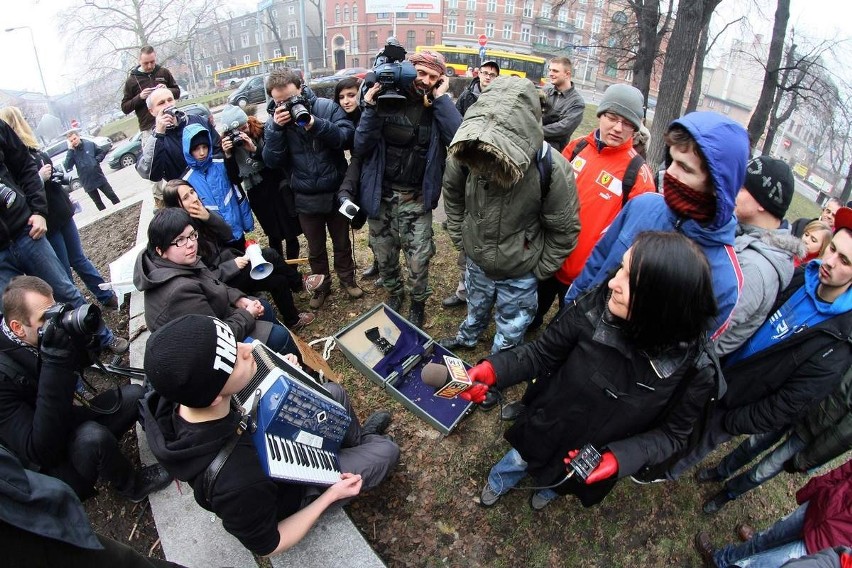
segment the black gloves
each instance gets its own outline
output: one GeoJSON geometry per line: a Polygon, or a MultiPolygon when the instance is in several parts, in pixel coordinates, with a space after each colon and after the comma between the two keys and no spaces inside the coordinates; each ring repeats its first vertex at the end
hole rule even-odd
{"type": "Polygon", "coordinates": [[[77,348],[68,333],[60,327],[55,320],[52,319],[47,321],[40,331],[40,350],[41,358],[44,363],[49,363],[58,366],[66,366],[70,368],[76,368],[77,358],[77,348]]]}

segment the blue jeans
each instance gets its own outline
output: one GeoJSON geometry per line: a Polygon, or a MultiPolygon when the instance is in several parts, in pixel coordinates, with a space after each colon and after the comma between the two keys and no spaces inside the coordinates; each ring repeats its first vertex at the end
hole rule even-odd
{"type": "MultiPolygon", "coordinates": [[[[527,474],[527,464],[520,455],[518,451],[513,448],[509,450],[499,462],[493,466],[488,475],[488,484],[492,491],[499,495],[503,495],[518,484],[527,474]]],[[[536,492],[543,500],[550,501],[560,496],[551,489],[541,489],[536,492]]]]}
{"type": "MultiPolygon", "coordinates": [[[[19,275],[30,275],[39,277],[52,287],[55,298],[59,301],[71,303],[75,308],[85,304],[85,299],[69,278],[65,270],[47,239],[34,239],[29,236],[29,227],[25,227],[15,240],[5,249],[0,250],[0,290],[4,290],[12,278],[19,275]]],[[[114,337],[111,331],[103,325],[98,334],[102,346],[106,346],[114,337]]],[[[0,311],[2,308],[2,298],[0,298],[0,311]]]]}
{"type": "Polygon", "coordinates": [[[467,292],[467,316],[460,326],[457,335],[457,340],[464,345],[473,346],[488,325],[492,308],[495,307],[495,317],[496,331],[493,341],[491,352],[495,353],[515,346],[521,343],[524,335],[535,315],[537,307],[537,280],[531,272],[520,277],[492,280],[472,261],[468,258],[465,285],[467,292]]]}
{"type": "Polygon", "coordinates": [[[805,503],[788,515],[779,520],[767,529],[756,534],[749,541],[736,545],[730,544],[714,552],[714,559],[720,568],[735,565],[741,568],[776,568],[791,559],[800,557],[808,554],[803,538],[803,526],[808,503],[805,503]]]}
{"type": "Polygon", "coordinates": [[[729,478],[725,485],[730,497],[735,498],[759,486],[776,476],[783,471],[783,464],[805,446],[805,442],[795,433],[791,433],[786,440],[764,456],[756,465],[736,477],[730,478],[734,473],[771,447],[785,435],[785,429],[776,432],[752,435],[726,456],[722,460],[716,467],[717,472],[724,478],[729,478]]]}
{"type": "Polygon", "coordinates": [[[76,224],[72,219],[60,227],[51,229],[47,234],[47,238],[54,250],[59,260],[65,269],[69,279],[73,281],[71,268],[77,273],[86,286],[101,304],[106,304],[113,298],[113,291],[100,289],[99,285],[104,283],[103,277],[84,253],[76,224]]]}

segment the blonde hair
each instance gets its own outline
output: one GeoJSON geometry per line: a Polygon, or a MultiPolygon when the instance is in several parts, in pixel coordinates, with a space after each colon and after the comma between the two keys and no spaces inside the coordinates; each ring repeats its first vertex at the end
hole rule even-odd
{"type": "Polygon", "coordinates": [[[810,222],[806,225],[803,231],[803,238],[805,232],[813,234],[823,233],[820,248],[816,258],[820,258],[827,248],[832,239],[832,230],[827,224],[817,219],[810,222]]]}
{"type": "Polygon", "coordinates": [[[24,118],[22,113],[19,108],[12,106],[0,108],[0,119],[8,123],[26,146],[32,149],[38,149],[40,145],[37,140],[35,135],[30,126],[24,118]]]}

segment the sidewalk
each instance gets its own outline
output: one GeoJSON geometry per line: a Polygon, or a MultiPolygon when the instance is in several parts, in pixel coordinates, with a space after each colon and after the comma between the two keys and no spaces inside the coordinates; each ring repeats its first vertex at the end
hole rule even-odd
{"type": "MultiPolygon", "coordinates": [[[[193,568],[205,568],[217,566],[252,568],[259,566],[253,555],[225,530],[217,517],[196,504],[189,484],[177,482],[149,498],[164,554],[168,560],[193,568]]],[[[385,566],[354,525],[342,508],[338,507],[327,511],[301,542],[291,550],[271,559],[272,566],[278,568],[297,566],[301,568],[325,568],[339,566],[358,568],[380,568],[385,566]]],[[[145,328],[143,295],[139,292],[132,292],[130,304],[129,337],[135,337],[131,345],[130,366],[143,367],[145,344],[150,333],[145,328]]],[[[145,242],[148,224],[153,215],[152,198],[149,193],[143,200],[136,243],[145,242]]],[[[145,464],[155,463],[143,431],[137,426],[141,462],[145,464]]]]}

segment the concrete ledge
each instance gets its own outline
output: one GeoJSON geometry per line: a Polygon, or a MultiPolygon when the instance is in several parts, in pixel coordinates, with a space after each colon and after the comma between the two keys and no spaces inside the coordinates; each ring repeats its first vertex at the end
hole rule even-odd
{"type": "MultiPolygon", "coordinates": [[[[149,500],[165,556],[170,561],[190,567],[228,566],[242,568],[254,568],[259,565],[251,553],[223,528],[220,520],[213,514],[203,509],[195,503],[192,489],[188,484],[176,482],[169,487],[150,496],[149,500]]],[[[353,568],[380,568],[385,566],[340,506],[333,507],[324,514],[304,539],[296,547],[271,560],[273,567],[327,568],[331,566],[345,566],[353,568]]],[[[130,304],[129,337],[134,338],[131,344],[130,365],[136,367],[143,367],[145,345],[150,334],[145,327],[143,293],[132,292],[130,304]]],[[[153,200],[150,194],[143,200],[136,243],[146,242],[148,225],[153,215],[153,200]]],[[[144,464],[154,463],[144,432],[137,426],[138,443],[141,460],[144,464]]]]}

